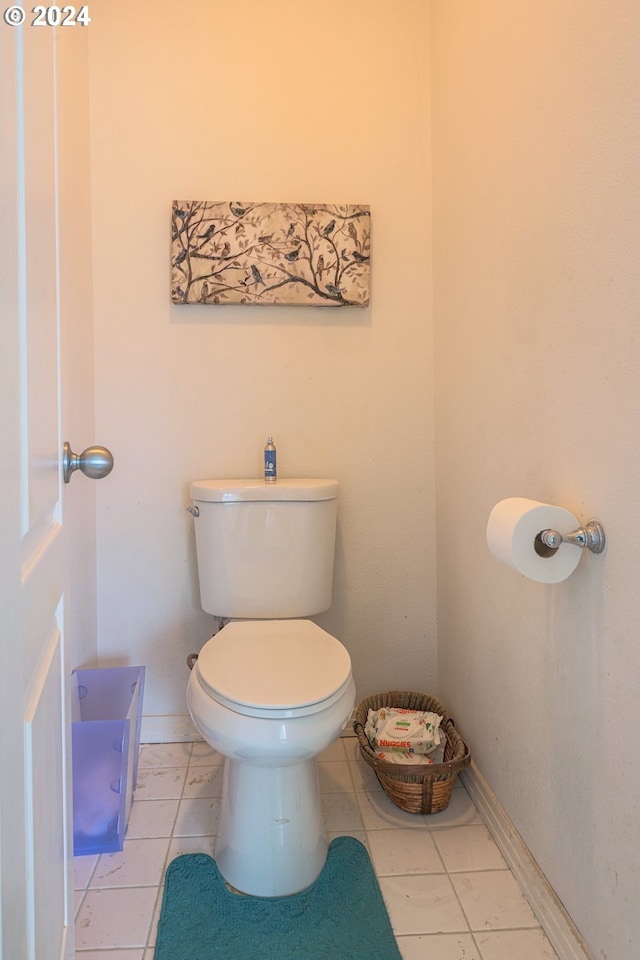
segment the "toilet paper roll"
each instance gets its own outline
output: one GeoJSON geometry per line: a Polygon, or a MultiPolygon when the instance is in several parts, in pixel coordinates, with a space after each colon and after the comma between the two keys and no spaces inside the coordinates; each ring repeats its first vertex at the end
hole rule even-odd
{"type": "Polygon", "coordinates": [[[500,501],[492,510],[487,524],[487,541],[490,551],[496,558],[534,581],[545,583],[558,583],[568,578],[575,570],[580,560],[582,548],[573,544],[562,543],[556,550],[547,549],[538,538],[539,553],[536,549],[536,538],[544,529],[553,529],[564,535],[575,530],[580,526],[578,519],[565,509],[530,499],[516,497],[500,501]]]}

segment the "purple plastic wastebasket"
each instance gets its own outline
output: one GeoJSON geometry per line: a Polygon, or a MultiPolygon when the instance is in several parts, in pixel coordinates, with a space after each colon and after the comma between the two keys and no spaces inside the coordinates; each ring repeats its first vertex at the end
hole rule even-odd
{"type": "Polygon", "coordinates": [[[136,781],[145,672],[145,666],[75,670],[72,676],[71,704],[72,724],[73,816],[74,856],[122,850],[136,781]]]}

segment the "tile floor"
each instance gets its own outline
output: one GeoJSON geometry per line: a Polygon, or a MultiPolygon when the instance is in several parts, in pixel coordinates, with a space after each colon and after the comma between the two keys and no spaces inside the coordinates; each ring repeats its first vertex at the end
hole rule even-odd
{"type": "MultiPolygon", "coordinates": [[[[403,960],[558,960],[555,953],[458,777],[447,811],[425,817],[403,812],[387,798],[369,767],[360,759],[356,738],[343,737],[318,759],[326,825],[330,838],[343,834],[355,836],[368,847],[403,960]]],[[[201,742],[141,746],[138,782],[123,852],[75,858],[76,916],[76,960],[153,960],[156,926],[161,903],[164,866],[179,854],[213,850],[222,780],[222,758],[201,742]]]]}

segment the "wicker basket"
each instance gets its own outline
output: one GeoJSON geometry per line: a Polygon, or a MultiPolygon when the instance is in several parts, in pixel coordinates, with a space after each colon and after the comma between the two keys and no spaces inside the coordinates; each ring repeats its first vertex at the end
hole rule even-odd
{"type": "Polygon", "coordinates": [[[453,721],[438,701],[424,694],[404,691],[394,691],[374,695],[364,700],[357,708],[354,723],[354,729],[359,742],[362,757],[374,771],[384,791],[395,804],[406,811],[418,814],[432,814],[443,810],[448,806],[457,773],[468,766],[471,760],[470,750],[455,729],[453,721]],[[436,713],[443,717],[440,729],[446,736],[443,762],[425,765],[391,763],[380,759],[373,750],[365,733],[369,709],[376,711],[384,707],[391,707],[436,713]]]}

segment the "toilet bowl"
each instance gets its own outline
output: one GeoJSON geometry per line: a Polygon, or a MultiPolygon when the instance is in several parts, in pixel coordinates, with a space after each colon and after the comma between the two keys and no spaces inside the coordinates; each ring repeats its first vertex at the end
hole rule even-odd
{"type": "Polygon", "coordinates": [[[232,621],[203,646],[188,682],[187,702],[194,722],[205,740],[225,757],[223,795],[214,855],[224,879],[237,890],[257,896],[282,896],[296,893],[313,883],[325,864],[328,846],[321,808],[315,757],[337,739],[349,720],[356,701],[349,655],[341,643],[310,620],[232,621]]]}

